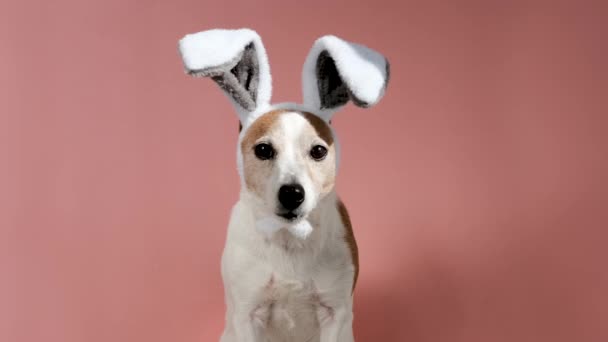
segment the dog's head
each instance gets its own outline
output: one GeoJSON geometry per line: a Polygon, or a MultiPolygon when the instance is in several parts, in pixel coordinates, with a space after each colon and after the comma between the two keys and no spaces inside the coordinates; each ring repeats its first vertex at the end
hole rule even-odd
{"type": "Polygon", "coordinates": [[[389,77],[389,64],[382,55],[364,46],[344,41],[334,36],[324,36],[315,42],[305,62],[303,72],[303,104],[286,103],[270,105],[271,79],[267,56],[260,37],[252,29],[234,30],[211,30],[188,35],[180,40],[179,48],[187,73],[193,76],[210,77],[222,88],[237,110],[241,127],[238,146],[237,161],[244,192],[255,204],[262,215],[271,216],[286,222],[295,222],[305,218],[327,194],[332,192],[339,161],[339,147],[336,135],[330,125],[330,120],[336,112],[350,100],[357,106],[368,107],[375,105],[383,96],[389,77]]]}
{"type": "Polygon", "coordinates": [[[246,189],[250,192],[272,213],[286,220],[291,221],[304,217],[315,207],[318,201],[327,195],[333,188],[337,165],[336,146],[334,135],[328,123],[311,113],[299,111],[277,109],[264,114],[252,123],[244,133],[240,142],[240,155],[242,163],[242,173],[246,189]]]}

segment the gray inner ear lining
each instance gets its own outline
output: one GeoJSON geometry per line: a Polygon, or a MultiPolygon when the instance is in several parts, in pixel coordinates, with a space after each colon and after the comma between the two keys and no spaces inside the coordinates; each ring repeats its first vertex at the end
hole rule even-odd
{"type": "MultiPolygon", "coordinates": [[[[327,50],[323,50],[319,55],[317,60],[316,69],[317,83],[319,94],[321,109],[332,109],[344,105],[351,99],[354,104],[360,107],[369,107],[370,103],[364,101],[355,96],[343,81],[333,59],[327,50]]],[[[386,88],[390,75],[390,66],[388,60],[385,59],[386,65],[386,78],[383,87],[386,88]]]]}
{"type": "Polygon", "coordinates": [[[329,109],[344,105],[349,101],[349,92],[346,86],[342,80],[337,69],[334,61],[327,50],[323,50],[319,55],[317,59],[316,68],[317,83],[321,109],[329,109]]]}
{"type": "Polygon", "coordinates": [[[188,73],[194,76],[210,77],[213,80],[239,105],[246,110],[253,111],[256,107],[257,93],[259,81],[259,65],[255,48],[252,42],[244,48],[243,52],[230,61],[222,65],[198,70],[192,70],[188,73]]]}
{"type": "Polygon", "coordinates": [[[387,88],[389,82],[390,76],[390,64],[387,58],[384,58],[385,64],[386,65],[385,70],[386,78],[385,76],[385,81],[383,87],[384,89],[388,89],[387,88]]]}

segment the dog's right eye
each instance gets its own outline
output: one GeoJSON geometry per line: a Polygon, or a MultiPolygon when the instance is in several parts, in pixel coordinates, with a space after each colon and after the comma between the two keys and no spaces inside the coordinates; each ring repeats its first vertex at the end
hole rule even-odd
{"type": "Polygon", "coordinates": [[[254,152],[257,158],[261,160],[266,160],[274,158],[275,152],[271,144],[265,143],[259,143],[261,144],[257,144],[254,148],[254,152]]]}

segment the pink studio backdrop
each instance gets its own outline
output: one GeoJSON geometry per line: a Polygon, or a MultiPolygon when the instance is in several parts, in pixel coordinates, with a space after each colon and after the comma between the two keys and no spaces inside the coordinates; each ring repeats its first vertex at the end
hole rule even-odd
{"type": "Polygon", "coordinates": [[[491,1],[465,2],[353,1],[343,2],[309,1],[294,3],[279,1],[76,1],[2,2],[0,10],[0,342],[217,341],[223,326],[224,304],[219,265],[230,207],[236,201],[239,187],[235,166],[236,117],[225,97],[210,80],[194,80],[184,75],[176,49],[177,39],[187,33],[215,27],[252,27],[258,31],[266,44],[273,73],[275,101],[300,100],[300,68],[314,39],[329,32],[370,46],[390,57],[392,76],[385,100],[369,111],[350,106],[335,118],[344,153],[338,189],[350,210],[360,246],[362,271],[355,297],[355,329],[357,341],[608,341],[607,124],[606,12],[600,2],[571,5],[549,2],[545,5],[491,1]]]}

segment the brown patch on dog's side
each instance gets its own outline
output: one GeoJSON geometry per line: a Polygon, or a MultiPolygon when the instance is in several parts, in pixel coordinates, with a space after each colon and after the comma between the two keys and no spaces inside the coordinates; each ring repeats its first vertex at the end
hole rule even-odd
{"type": "Polygon", "coordinates": [[[352,291],[354,291],[356,283],[358,278],[359,270],[359,266],[358,249],[349,215],[347,210],[345,206],[339,198],[337,201],[337,208],[341,218],[343,224],[345,229],[345,241],[350,251],[353,264],[355,269],[353,283],[352,291]]]}
{"type": "Polygon", "coordinates": [[[314,128],[320,138],[325,141],[329,145],[333,145],[333,137],[331,129],[327,123],[322,119],[316,115],[306,112],[302,112],[302,114],[314,128]]]}

